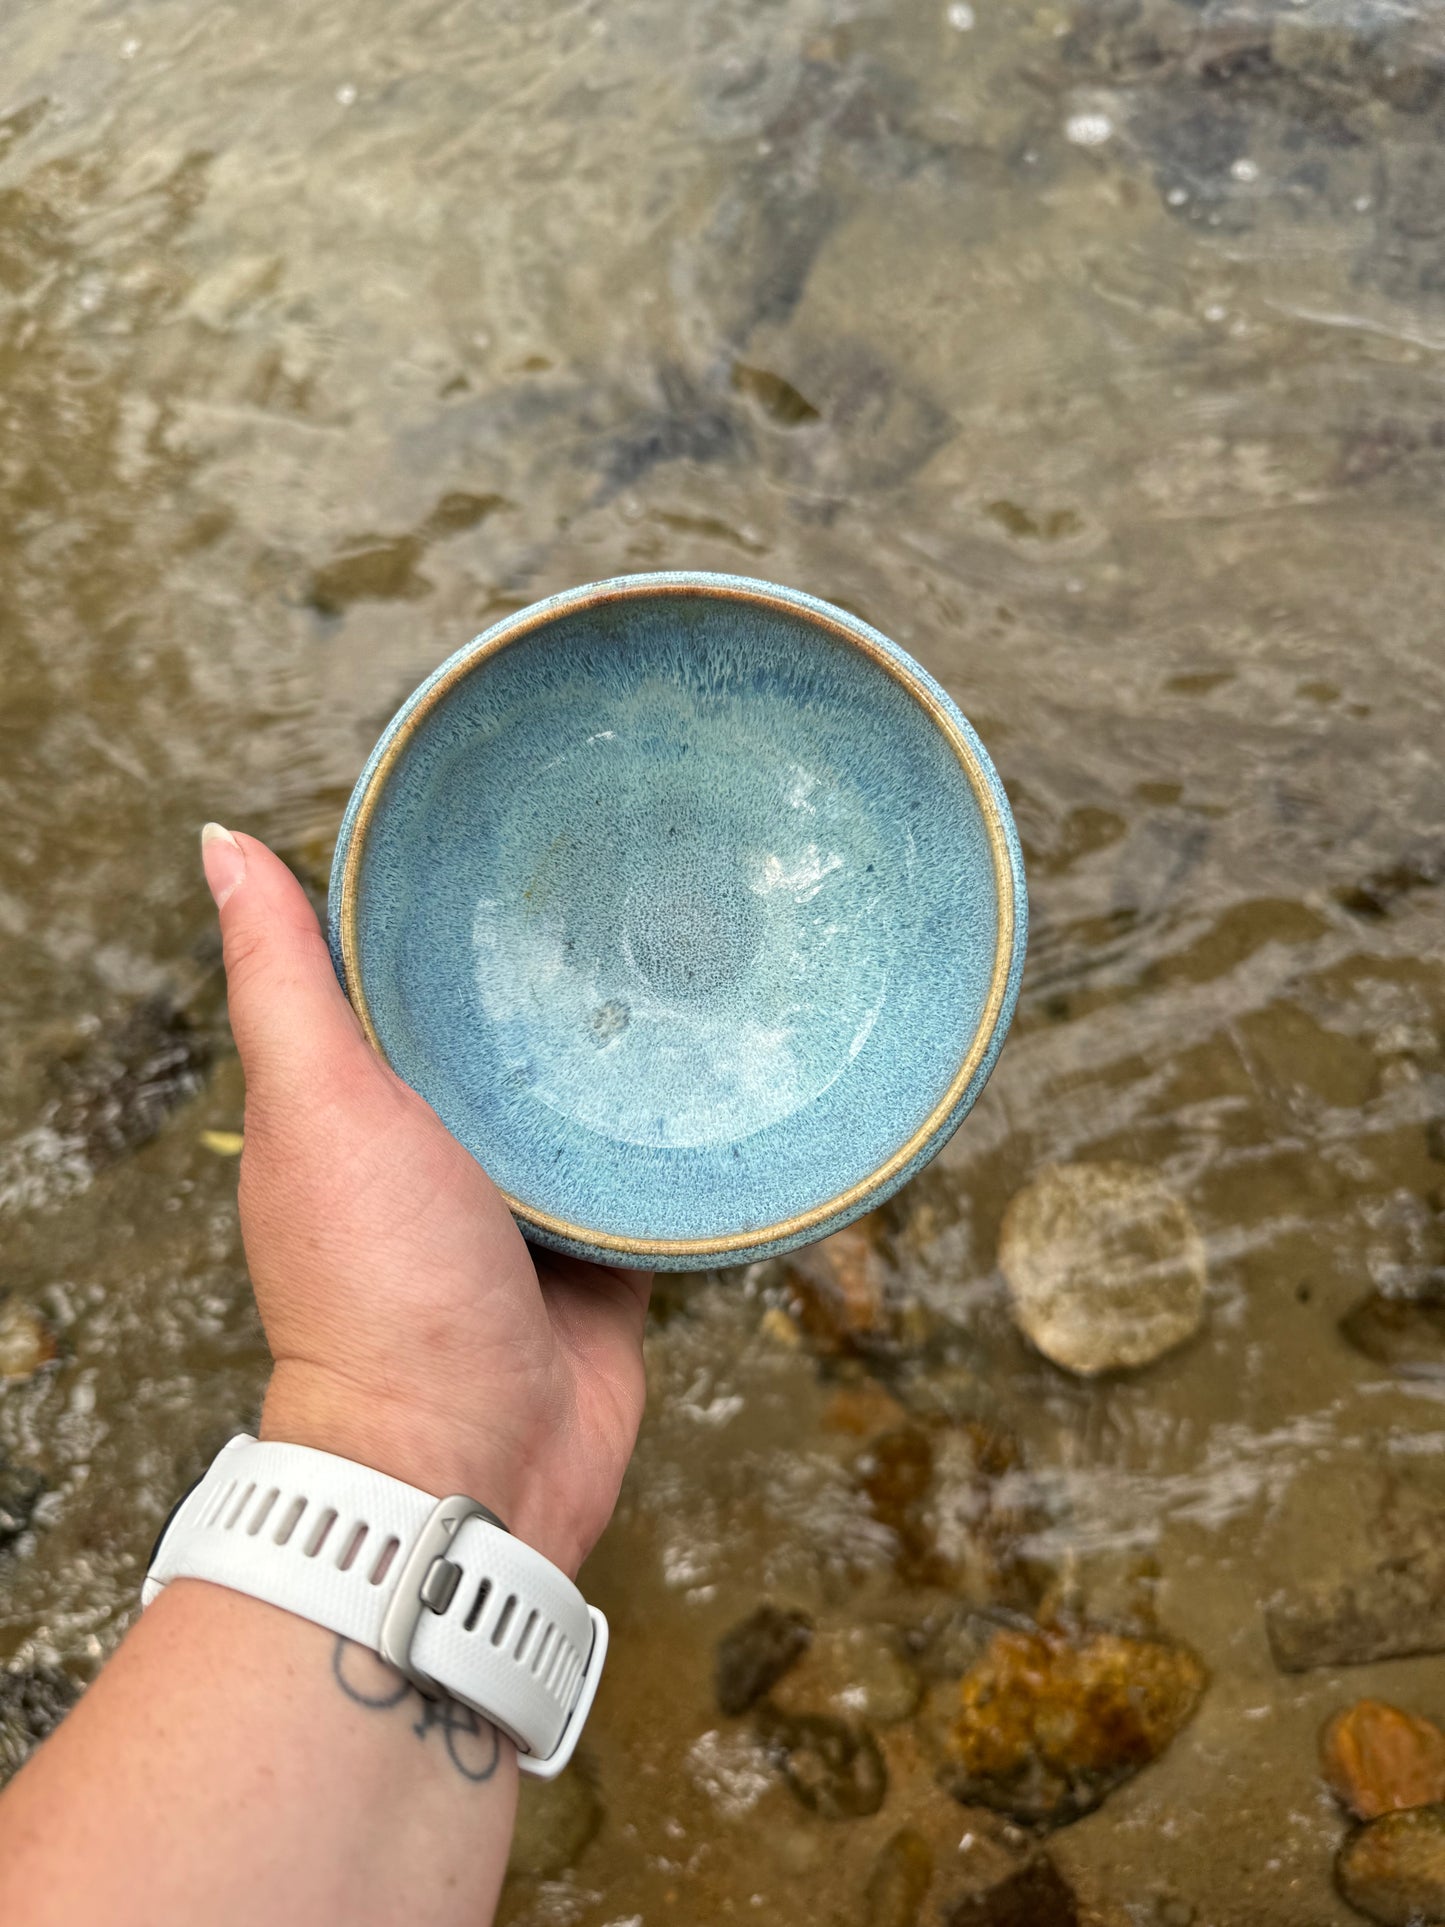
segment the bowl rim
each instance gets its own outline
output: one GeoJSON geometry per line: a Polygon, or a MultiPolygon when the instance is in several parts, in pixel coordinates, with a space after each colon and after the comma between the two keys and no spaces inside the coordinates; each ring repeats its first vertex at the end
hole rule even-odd
{"type": "Polygon", "coordinates": [[[365,996],[360,959],[360,877],[369,830],[388,779],[421,725],[463,680],[506,648],[566,615],[620,601],[678,594],[744,602],[807,619],[814,627],[861,651],[917,701],[954,751],[981,812],[992,860],[999,910],[993,966],[981,1016],[949,1086],[921,1124],[870,1173],[822,1202],[766,1226],[696,1239],[639,1238],[570,1223],[502,1189],[501,1196],[522,1225],[569,1246],[666,1267],[667,1259],[745,1261],[750,1254],[801,1243],[814,1228],[835,1228],[861,1212],[938,1149],[960,1117],[971,1085],[1000,1043],[1015,1001],[1027,915],[1017,841],[1003,787],[983,746],[953,700],[903,648],[848,611],[801,591],[758,579],[697,570],[613,576],[550,596],[509,614],[453,653],[412,692],[385,728],[353,790],[338,840],[328,907],[333,953],[343,986],[372,1047],[391,1066],[365,996]]]}

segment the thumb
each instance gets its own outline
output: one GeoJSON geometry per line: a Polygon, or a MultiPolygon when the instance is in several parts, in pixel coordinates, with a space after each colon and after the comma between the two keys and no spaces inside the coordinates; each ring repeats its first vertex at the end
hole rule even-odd
{"type": "Polygon", "coordinates": [[[333,971],[327,945],[306,893],[288,868],[260,841],[209,822],[202,831],[202,864],[220,915],[231,1025],[250,1090],[259,1095],[318,1094],[358,1052],[374,1063],[370,1048],[333,971]]]}

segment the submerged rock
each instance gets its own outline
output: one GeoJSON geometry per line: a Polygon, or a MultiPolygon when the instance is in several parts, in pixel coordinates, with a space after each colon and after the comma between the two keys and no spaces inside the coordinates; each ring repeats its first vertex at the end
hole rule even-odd
{"type": "Polygon", "coordinates": [[[1037,1349],[1056,1364],[1084,1376],[1147,1364],[1192,1337],[1203,1317],[1205,1279],[1205,1249],[1188,1210],[1151,1171],[1125,1162],[1051,1166],[1009,1203],[1000,1232],[999,1263],[1009,1284],[1016,1321],[1037,1349]]]}
{"type": "Polygon", "coordinates": [[[1351,1905],[1385,1927],[1415,1927],[1445,1921],[1445,1806],[1431,1805],[1385,1815],[1366,1824],[1347,1839],[1336,1858],[1335,1871],[1338,1890],[1351,1905]]]}
{"type": "Polygon", "coordinates": [[[906,1423],[875,1436],[853,1462],[853,1476],[873,1515],[893,1536],[895,1569],[912,1586],[944,1586],[973,1602],[1026,1610],[1038,1599],[1040,1574],[1025,1555],[1028,1535],[1047,1523],[1036,1496],[1017,1475],[1022,1469],[1018,1443],[996,1426],[973,1420],[960,1423],[906,1423]]]}
{"type": "Polygon", "coordinates": [[[0,1551],[4,1550],[27,1529],[39,1499],[45,1488],[45,1482],[39,1473],[30,1467],[14,1464],[0,1448],[0,1551]]]}
{"type": "Polygon", "coordinates": [[[934,1447],[929,1431],[920,1426],[907,1423],[875,1437],[854,1463],[854,1477],[873,1514],[894,1535],[896,1563],[903,1574],[920,1582],[938,1581],[945,1577],[934,1549],[934,1534],[926,1507],[934,1476],[934,1447]]]}
{"type": "MultiPolygon", "coordinates": [[[[1358,883],[1337,889],[1336,900],[1353,913],[1363,918],[1378,919],[1389,916],[1401,902],[1416,892],[1445,884],[1445,845],[1437,843],[1420,843],[1414,845],[1393,863],[1370,874],[1358,883]]],[[[1424,204],[1438,212],[1438,196],[1426,196],[1424,204]]]]}
{"type": "Polygon", "coordinates": [[[593,1780],[583,1762],[576,1761],[551,1782],[521,1775],[516,1825],[508,1862],[508,1874],[552,1880],[572,1866],[599,1830],[605,1811],[593,1780]]]}
{"type": "Polygon", "coordinates": [[[1403,1548],[1374,1567],[1336,1584],[1327,1584],[1276,1597],[1265,1610],[1266,1631],[1274,1660],[1283,1672],[1299,1672],[1327,1666],[1352,1665],[1445,1650],[1445,1539],[1403,1548]]]}
{"type": "Polygon", "coordinates": [[[368,600],[414,600],[426,597],[433,587],[420,569],[431,544],[472,530],[497,511],[512,506],[503,496],[457,492],[445,494],[418,528],[398,534],[364,533],[346,538],[339,553],[312,573],[305,592],[308,605],[327,617],[341,616],[355,603],[368,600]]]}
{"type": "Polygon", "coordinates": [[[62,1137],[79,1145],[92,1164],[103,1164],[136,1149],[157,1135],[168,1113],[199,1090],[212,1058],[211,1045],[168,994],[159,994],[138,1005],[116,1030],[96,1038],[89,1047],[62,1060],[52,1072],[60,1093],[46,1120],[62,1137]]]}
{"type": "Polygon", "coordinates": [[[766,369],[752,367],[742,362],[734,362],[731,373],[731,387],[751,400],[779,427],[794,428],[820,419],[820,411],[786,379],[766,369]]]}
{"type": "Polygon", "coordinates": [[[796,1322],[818,1350],[831,1354],[872,1351],[887,1343],[893,1320],[888,1297],[888,1272],[879,1245],[879,1230],[876,1218],[870,1215],[792,1255],[785,1274],[796,1322]]]}
{"type": "Polygon", "coordinates": [[[1376,1291],[1359,1301],[1340,1321],[1339,1330],[1348,1343],[1365,1356],[1404,1374],[1423,1377],[1445,1375],[1445,1299],[1395,1297],[1376,1291]]]}
{"type": "Polygon", "coordinates": [[[55,1358],[57,1350],[55,1335],[39,1314],[13,1293],[0,1297],[0,1383],[28,1379],[55,1358]]]}
{"type": "Polygon", "coordinates": [[[923,1686],[916,1668],[904,1657],[893,1637],[881,1627],[858,1626],[819,1631],[799,1661],[777,1685],[772,1695],[773,1704],[787,1714],[812,1714],[859,1719],[878,1726],[892,1725],[908,1717],[916,1709],[923,1686]]]}
{"type": "Polygon", "coordinates": [[[1099,1805],[1110,1791],[1162,1754],[1195,1712],[1208,1680],[1204,1665],[1187,1647],[1160,1639],[1135,1637],[1093,1627],[1073,1631],[998,1627],[983,1652],[960,1681],[934,1689],[927,1706],[932,1735],[940,1760],[938,1779],[963,1803],[987,1806],[1030,1824],[1064,1825],[1099,1805]]]}
{"type": "Polygon", "coordinates": [[[1320,1744],[1323,1775],[1338,1800],[1359,1819],[1372,1819],[1388,1812],[1445,1802],[1445,1733],[1433,1722],[1380,1701],[1362,1700],[1334,1715],[1322,1730],[1320,1744]]]}
{"type": "Polygon", "coordinates": [[[878,1744],[867,1728],[842,1720],[820,1716],[787,1714],[770,1705],[762,1708],[758,1717],[758,1735],[781,1769],[792,1792],[807,1809],[831,1821],[866,1817],[880,1809],[887,1789],[887,1772],[878,1744]]]}
{"type": "Polygon", "coordinates": [[[717,1648],[715,1676],[717,1700],[722,1713],[735,1717],[747,1711],[783,1677],[809,1647],[813,1637],[812,1623],[804,1613],[764,1604],[724,1635],[717,1648]]]}
{"type": "Polygon", "coordinates": [[[922,1835],[909,1827],[893,1835],[880,1852],[866,1883],[862,1916],[863,1927],[915,1927],[933,1875],[933,1851],[922,1835]]]}
{"type": "Polygon", "coordinates": [[[48,1736],[79,1696],[79,1689],[66,1673],[52,1666],[39,1664],[20,1670],[0,1670],[0,1785],[19,1768],[36,1745],[48,1736]]]}
{"type": "Polygon", "coordinates": [[[960,1899],[945,1914],[946,1927],[1077,1927],[1078,1916],[1074,1896],[1049,1855],[1041,1852],[992,1888],[960,1899]]]}

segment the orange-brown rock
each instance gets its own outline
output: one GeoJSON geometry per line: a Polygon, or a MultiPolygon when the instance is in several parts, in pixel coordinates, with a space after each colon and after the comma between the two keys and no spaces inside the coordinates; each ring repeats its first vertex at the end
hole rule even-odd
{"type": "Polygon", "coordinates": [[[947,1564],[938,1554],[927,1504],[934,1477],[934,1449],[932,1435],[920,1425],[904,1424],[873,1438],[855,1462],[854,1477],[875,1518],[889,1529],[895,1539],[895,1559],[899,1572],[916,1584],[946,1584],[951,1575],[947,1564]]]}
{"type": "Polygon", "coordinates": [[[56,1357],[57,1348],[54,1333],[37,1313],[15,1295],[0,1297],[0,1381],[27,1379],[56,1357]]]}
{"type": "Polygon", "coordinates": [[[1022,1464],[1017,1443],[1003,1431],[980,1421],[923,1424],[910,1420],[871,1436],[853,1463],[853,1479],[875,1518],[893,1534],[897,1572],[913,1585],[948,1587],[974,1603],[1031,1611],[1042,1590],[1040,1571],[1026,1556],[1027,1537],[1048,1522],[1023,1482],[1010,1477],[1022,1464]]]}
{"type": "Polygon", "coordinates": [[[939,1778],[961,1802],[986,1806],[1031,1823],[1059,1826],[1093,1809],[1115,1787],[1160,1755],[1193,1715],[1208,1681],[1199,1658],[1181,1644],[1094,1628],[1060,1629],[997,1627],[984,1650],[960,1680],[934,1689],[927,1711],[940,1760],[939,1778]]]}
{"type": "Polygon", "coordinates": [[[885,1341],[890,1331],[891,1311],[888,1299],[888,1273],[881,1253],[876,1220],[872,1214],[793,1254],[786,1275],[796,1320],[817,1349],[830,1353],[866,1350],[885,1341]]]}
{"type": "Polygon", "coordinates": [[[1323,1728],[1320,1741],[1322,1768],[1326,1781],[1341,1803],[1358,1818],[1369,1820],[1388,1812],[1445,1802],[1445,1733],[1433,1722],[1385,1703],[1367,1698],[1336,1714],[1323,1728]]]}

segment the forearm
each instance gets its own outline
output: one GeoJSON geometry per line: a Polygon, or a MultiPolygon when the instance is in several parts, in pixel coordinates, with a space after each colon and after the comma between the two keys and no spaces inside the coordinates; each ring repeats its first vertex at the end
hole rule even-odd
{"type": "MultiPolygon", "coordinates": [[[[299,885],[260,843],[211,828],[205,842],[208,878],[222,912],[231,1018],[248,1080],[240,1207],[250,1269],[276,1364],[261,1423],[265,1440],[327,1453],[438,1499],[465,1494],[504,1521],[515,1541],[573,1576],[608,1519],[642,1411],[646,1277],[556,1257],[537,1267],[497,1190],[430,1109],[380,1062],[347,1006],[314,915],[299,885]]],[[[82,1701],[0,1798],[0,1921],[35,1927],[251,1927],[353,1927],[353,1923],[487,1927],[502,1882],[515,1811],[518,1775],[512,1744],[458,1703],[426,1701],[366,1648],[222,1585],[176,1578],[145,1613],[82,1701]]],[[[567,1691],[579,1693],[583,1603],[568,1590],[561,1611],[573,1626],[567,1691]]]]}
{"type": "Polygon", "coordinates": [[[204,1921],[208,1927],[322,1927],[331,1922],[479,1927],[490,1920],[503,1876],[515,1812],[517,1773],[512,1745],[465,1708],[427,1702],[369,1653],[276,1608],[204,1582],[181,1581],[150,1607],[80,1705],[0,1798],[0,1919],[24,1919],[29,1927],[204,1921]]]}

